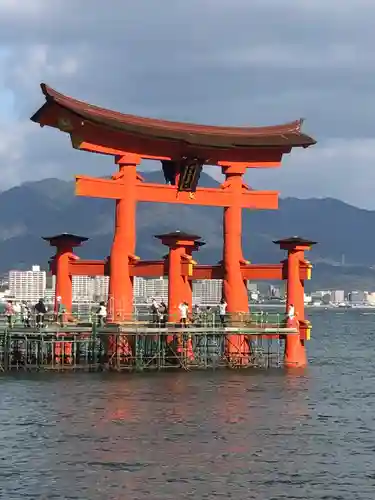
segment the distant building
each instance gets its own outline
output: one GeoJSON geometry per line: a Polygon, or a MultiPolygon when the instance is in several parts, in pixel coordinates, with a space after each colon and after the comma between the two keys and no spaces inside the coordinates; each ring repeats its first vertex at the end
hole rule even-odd
{"type": "MultiPolygon", "coordinates": [[[[151,301],[152,297],[159,301],[164,300],[162,301],[167,302],[168,298],[168,279],[163,276],[159,278],[148,278],[144,279],[144,283],[145,297],[147,301],[151,301]]],[[[138,283],[139,290],[141,285],[138,283]]]]}
{"type": "Polygon", "coordinates": [[[55,296],[55,292],[54,288],[46,288],[44,296],[46,303],[53,303],[54,301],[55,296]]]}
{"type": "Polygon", "coordinates": [[[331,290],[318,290],[314,292],[313,293],[314,298],[318,298],[318,297],[322,298],[324,296],[328,294],[331,295],[331,290]]]}
{"type": "Polygon", "coordinates": [[[147,302],[146,289],[146,281],[144,278],[138,277],[134,277],[133,288],[133,292],[134,298],[136,303],[145,302],[147,302]]]}
{"type": "MultiPolygon", "coordinates": [[[[107,276],[95,276],[93,279],[93,295],[92,299],[94,302],[107,301],[109,289],[109,277],[107,276]]],[[[136,281],[137,277],[133,280],[136,281]]]]}
{"type": "Polygon", "coordinates": [[[344,290],[333,290],[331,293],[331,302],[337,304],[343,303],[345,300],[345,294],[344,290]]]}
{"type": "Polygon", "coordinates": [[[72,277],[72,298],[73,302],[87,302],[93,300],[94,290],[94,278],[90,276],[76,275],[72,277]]]}
{"type": "MultiPolygon", "coordinates": [[[[19,300],[37,301],[41,297],[50,303],[55,301],[55,291],[56,277],[39,270],[39,266],[33,266],[32,271],[9,271],[9,283],[10,295],[19,300]]],[[[92,276],[74,275],[72,279],[72,300],[74,304],[84,307],[91,303],[96,303],[109,300],[109,276],[92,276]]],[[[158,301],[168,302],[168,278],[162,276],[158,278],[151,278],[135,277],[133,283],[133,296],[135,304],[149,303],[153,297],[158,301]]],[[[211,280],[193,280],[193,304],[212,306],[217,305],[222,298],[222,290],[223,282],[220,278],[211,280]]],[[[250,301],[258,301],[260,297],[257,283],[248,283],[248,293],[250,301]]],[[[280,288],[272,287],[273,297],[280,297],[280,288]]]]}
{"type": "MultiPolygon", "coordinates": [[[[76,275],[72,277],[72,299],[73,303],[94,302],[98,302],[102,300],[106,301],[108,294],[109,277],[105,276],[96,276],[76,275]]],[[[44,296],[48,302],[53,302],[55,298],[55,294],[56,276],[47,276],[47,287],[44,296]]]]}
{"type": "Polygon", "coordinates": [[[193,282],[193,303],[196,304],[213,305],[217,305],[220,301],[222,297],[222,289],[223,283],[221,279],[214,279],[210,280],[197,280],[193,282]]]}
{"type": "Polygon", "coordinates": [[[46,271],[41,271],[40,266],[33,265],[31,270],[26,271],[12,270],[9,273],[9,294],[17,300],[24,300],[30,302],[35,302],[42,298],[44,298],[46,289],[46,271]]]}
{"type": "Polygon", "coordinates": [[[353,304],[362,304],[367,301],[366,300],[365,292],[363,291],[353,291],[349,293],[349,301],[353,304]]]}
{"type": "Polygon", "coordinates": [[[331,293],[329,292],[322,296],[321,301],[324,305],[329,305],[331,302],[331,293]]]}

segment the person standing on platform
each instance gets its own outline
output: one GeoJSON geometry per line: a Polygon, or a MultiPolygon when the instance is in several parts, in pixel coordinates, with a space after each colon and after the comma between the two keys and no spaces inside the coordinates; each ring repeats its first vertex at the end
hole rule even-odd
{"type": "Polygon", "coordinates": [[[287,310],[286,319],[286,326],[290,328],[292,328],[296,326],[296,317],[295,308],[293,304],[290,304],[287,310]]]}
{"type": "Polygon", "coordinates": [[[293,304],[290,304],[288,308],[287,317],[287,319],[292,321],[293,320],[295,319],[295,309],[293,304]]]}
{"type": "Polygon", "coordinates": [[[220,321],[222,326],[225,326],[225,322],[226,314],[227,304],[224,298],[222,298],[219,304],[219,313],[220,321]]]}
{"type": "Polygon", "coordinates": [[[57,316],[56,320],[62,327],[64,323],[64,318],[65,308],[61,301],[62,300],[61,296],[58,296],[56,300],[57,300],[57,316]]]}
{"type": "Polygon", "coordinates": [[[188,304],[187,302],[183,302],[179,305],[180,317],[180,324],[186,326],[187,324],[188,315],[189,309],[188,304]]]}
{"type": "Polygon", "coordinates": [[[151,307],[152,323],[157,324],[159,321],[159,311],[158,313],[159,308],[158,304],[155,298],[152,298],[151,307]]]}
{"type": "Polygon", "coordinates": [[[36,327],[39,328],[43,328],[44,326],[44,319],[46,312],[47,314],[47,309],[44,303],[43,299],[40,299],[36,305],[34,307],[36,314],[36,327]]]}
{"type": "Polygon", "coordinates": [[[7,320],[8,327],[11,328],[13,327],[13,323],[14,311],[13,304],[11,300],[9,300],[6,305],[5,309],[5,313],[7,320]]]}
{"type": "Polygon", "coordinates": [[[162,328],[165,328],[166,326],[167,318],[168,310],[167,312],[167,307],[164,301],[162,301],[159,306],[158,310],[159,320],[162,328]]]}
{"type": "Polygon", "coordinates": [[[25,328],[29,328],[31,327],[30,323],[31,315],[31,311],[29,306],[26,301],[23,301],[21,304],[21,309],[22,321],[25,328]]]}
{"type": "Polygon", "coordinates": [[[107,316],[107,308],[104,301],[102,301],[101,303],[100,301],[99,307],[97,311],[97,326],[99,327],[103,327],[105,323],[107,316]]]}
{"type": "Polygon", "coordinates": [[[203,326],[210,328],[212,328],[214,325],[214,312],[212,311],[210,306],[207,306],[203,312],[202,311],[203,326]]]}
{"type": "Polygon", "coordinates": [[[22,307],[20,303],[16,301],[13,304],[14,316],[14,320],[15,324],[19,324],[21,322],[22,318],[22,307]]]}
{"type": "Polygon", "coordinates": [[[195,326],[199,326],[200,320],[200,309],[199,305],[195,304],[192,311],[192,322],[195,326]]]}

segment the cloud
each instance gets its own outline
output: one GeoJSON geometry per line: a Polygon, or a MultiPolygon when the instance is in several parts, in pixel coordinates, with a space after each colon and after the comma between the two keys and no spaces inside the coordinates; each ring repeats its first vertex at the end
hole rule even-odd
{"type": "Polygon", "coordinates": [[[99,105],[134,114],[214,124],[258,125],[280,123],[301,117],[306,117],[306,131],[318,139],[319,145],[307,150],[293,152],[281,169],[264,172],[249,171],[249,183],[266,188],[280,188],[283,194],[298,196],[334,196],[365,207],[375,208],[370,185],[373,179],[375,114],[375,56],[373,52],[375,4],[372,0],[303,0],[190,0],[186,2],[171,0],[89,0],[76,0],[68,4],[62,0],[1,0],[0,5],[0,104],[9,99],[0,116],[0,161],[2,189],[23,181],[52,176],[70,177],[75,173],[106,174],[114,168],[111,160],[71,150],[68,138],[54,130],[42,129],[29,121],[29,116],[44,102],[38,85],[42,80],[63,92],[99,105]]]}
{"type": "Polygon", "coordinates": [[[265,68],[311,69],[320,70],[348,69],[352,71],[357,70],[367,70],[369,64],[374,63],[374,58],[373,53],[370,47],[359,53],[354,45],[344,43],[331,46],[323,53],[315,48],[307,48],[300,45],[286,45],[279,47],[272,45],[257,46],[258,47],[218,54],[219,62],[225,61],[225,64],[234,67],[243,66],[247,67],[251,65],[252,67],[265,68]]]}

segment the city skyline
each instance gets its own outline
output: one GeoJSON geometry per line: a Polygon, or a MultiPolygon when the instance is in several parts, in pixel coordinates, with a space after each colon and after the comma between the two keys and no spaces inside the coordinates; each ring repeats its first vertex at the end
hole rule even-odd
{"type": "MultiPolygon", "coordinates": [[[[41,297],[52,303],[55,298],[55,277],[43,270],[38,265],[34,265],[30,270],[11,270],[8,274],[8,280],[2,283],[8,285],[7,293],[2,294],[3,298],[20,301],[37,302],[41,297]]],[[[90,276],[78,275],[72,277],[72,300],[74,304],[85,303],[98,303],[102,301],[108,301],[109,283],[109,276],[90,276]]],[[[305,293],[305,304],[364,304],[375,305],[375,293],[362,290],[352,290],[347,293],[340,289],[328,289],[324,290],[314,290],[309,293],[305,293]]],[[[147,278],[135,277],[133,295],[135,304],[148,303],[155,299],[159,302],[163,301],[168,305],[168,277],[147,278]]],[[[222,297],[222,279],[213,279],[211,280],[193,280],[193,304],[218,305],[222,297]]],[[[283,286],[270,283],[263,287],[262,293],[258,283],[247,282],[249,302],[260,302],[264,299],[283,301],[285,297],[285,290],[283,286]]]]}

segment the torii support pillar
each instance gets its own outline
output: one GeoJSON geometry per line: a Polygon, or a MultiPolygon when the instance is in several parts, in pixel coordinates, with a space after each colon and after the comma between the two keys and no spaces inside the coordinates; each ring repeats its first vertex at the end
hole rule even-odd
{"type": "Polygon", "coordinates": [[[80,246],[84,242],[88,240],[88,238],[83,237],[68,233],[63,233],[58,235],[49,237],[43,237],[43,240],[47,241],[51,246],[56,248],[56,253],[53,259],[51,269],[56,278],[55,293],[54,312],[58,313],[58,304],[57,297],[61,296],[61,302],[64,306],[67,313],[70,314],[72,311],[72,277],[70,273],[69,266],[70,260],[76,258],[73,252],[73,248],[80,246]]]}
{"type": "Polygon", "coordinates": [[[231,205],[224,208],[223,219],[223,235],[224,239],[223,256],[224,275],[223,286],[223,294],[227,304],[227,311],[232,314],[241,313],[248,313],[248,296],[246,286],[242,276],[241,265],[244,261],[242,250],[242,214],[241,197],[244,186],[243,176],[246,171],[246,164],[232,164],[224,162],[219,162],[222,167],[222,171],[226,179],[223,185],[231,194],[231,205]]]}
{"type": "MultiPolygon", "coordinates": [[[[223,219],[223,236],[224,240],[223,253],[223,265],[224,269],[223,290],[223,295],[227,303],[227,312],[230,314],[233,324],[241,324],[248,314],[249,310],[247,287],[242,275],[241,264],[245,263],[242,250],[242,216],[241,195],[245,186],[243,176],[246,171],[246,164],[225,162],[220,162],[225,179],[223,186],[231,193],[232,200],[230,206],[224,208],[223,219]]],[[[237,365],[244,365],[248,363],[250,350],[249,345],[244,335],[233,335],[226,340],[226,354],[229,360],[237,365]]]]}
{"type": "MultiPolygon", "coordinates": [[[[129,265],[132,259],[136,259],[135,255],[136,237],[136,189],[137,175],[136,168],[141,160],[138,155],[130,154],[123,155],[125,156],[115,158],[119,168],[119,172],[112,177],[115,180],[122,186],[122,197],[116,200],[115,223],[114,234],[110,257],[110,274],[109,289],[108,312],[108,322],[119,323],[126,321],[131,321],[133,310],[133,281],[130,276],[129,265]]],[[[98,184],[98,195],[102,185],[98,184]]]]}
{"type": "Polygon", "coordinates": [[[307,366],[307,358],[305,344],[305,335],[301,334],[306,327],[306,323],[304,309],[304,282],[300,278],[300,265],[304,260],[304,252],[311,249],[315,242],[295,236],[281,240],[274,241],[275,244],[279,245],[281,249],[288,251],[287,262],[287,289],[286,312],[287,314],[291,305],[294,307],[295,317],[293,320],[288,319],[288,326],[293,327],[297,327],[299,331],[299,335],[287,335],[285,343],[284,366],[288,368],[299,368],[307,366]]]}
{"type": "Polygon", "coordinates": [[[168,259],[168,318],[169,322],[177,322],[179,319],[179,305],[185,300],[189,305],[192,300],[190,283],[188,283],[188,277],[184,277],[181,272],[182,260],[184,257],[189,259],[192,267],[194,263],[191,256],[192,251],[197,248],[197,242],[202,237],[178,231],[154,236],[163,242],[161,243],[169,248],[168,259]]]}

